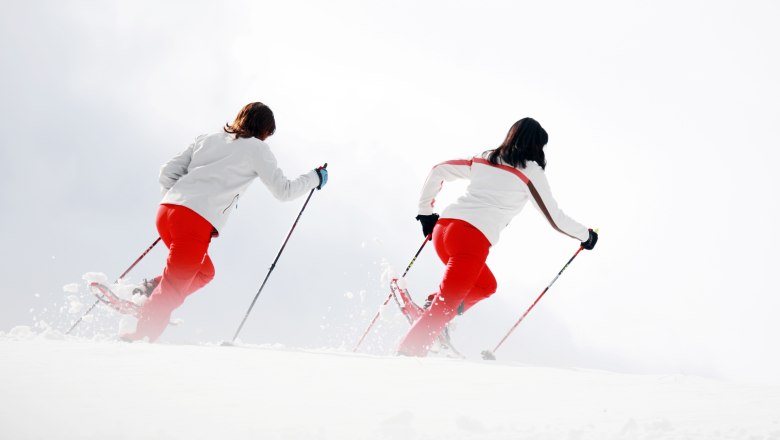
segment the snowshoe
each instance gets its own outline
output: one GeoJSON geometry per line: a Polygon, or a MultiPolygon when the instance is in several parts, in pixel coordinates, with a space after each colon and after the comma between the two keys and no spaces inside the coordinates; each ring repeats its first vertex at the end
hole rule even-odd
{"type": "Polygon", "coordinates": [[[412,299],[407,290],[399,286],[397,277],[391,280],[390,285],[393,296],[403,315],[406,317],[410,324],[414,323],[424,312],[425,310],[416,304],[412,299]]]}
{"type": "Polygon", "coordinates": [[[122,298],[115,294],[109,287],[97,282],[90,282],[89,287],[93,294],[102,302],[107,305],[124,314],[132,315],[137,317],[140,310],[140,306],[133,302],[122,298]]]}
{"type": "Polygon", "coordinates": [[[442,354],[447,357],[465,359],[466,357],[462,354],[452,345],[450,337],[450,324],[444,328],[444,329],[435,342],[430,351],[434,353],[438,353],[442,354]]]}
{"type": "Polygon", "coordinates": [[[428,309],[431,305],[436,296],[436,295],[434,292],[427,297],[423,306],[424,309],[428,309]]]}
{"type": "MultiPolygon", "coordinates": [[[[88,285],[90,289],[100,301],[123,314],[130,315],[138,319],[142,305],[120,297],[108,287],[98,282],[92,282],[88,285]]],[[[182,321],[180,319],[170,320],[169,325],[180,325],[182,321]]]]}
{"type": "MultiPolygon", "coordinates": [[[[397,278],[393,278],[390,283],[393,298],[401,310],[402,314],[406,317],[410,324],[413,324],[425,311],[430,304],[426,302],[426,308],[421,307],[415,303],[406,289],[399,286],[397,278]]],[[[437,338],[431,350],[434,353],[440,353],[450,357],[454,357],[463,359],[465,358],[452,344],[450,338],[449,323],[437,338]]],[[[432,300],[433,295],[427,297],[432,300]]]]}

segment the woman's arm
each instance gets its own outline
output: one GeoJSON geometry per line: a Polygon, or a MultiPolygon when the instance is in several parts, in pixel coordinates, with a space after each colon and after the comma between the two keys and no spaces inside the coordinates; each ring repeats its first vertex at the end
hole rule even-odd
{"type": "Polygon", "coordinates": [[[543,171],[539,170],[540,171],[529,175],[528,189],[531,193],[534,206],[542,213],[554,229],[568,236],[576,239],[582,242],[588,240],[589,236],[588,228],[577,222],[566,214],[559,207],[552,194],[549,183],[543,171]]]}
{"type": "Polygon", "coordinates": [[[433,209],[435,202],[435,198],[441,190],[444,182],[460,179],[466,179],[470,178],[471,172],[472,160],[468,159],[461,159],[447,161],[436,165],[430,172],[423,186],[419,201],[418,210],[418,215],[429,215],[433,213],[433,209]]]}
{"type": "Polygon", "coordinates": [[[163,194],[170,190],[179,179],[188,173],[188,170],[196,143],[199,141],[202,136],[180,153],[172,158],[161,167],[159,178],[163,194]]]}
{"type": "Polygon", "coordinates": [[[286,178],[282,170],[278,167],[276,159],[267,144],[262,143],[259,156],[256,160],[255,165],[255,170],[259,178],[271,192],[273,196],[279,200],[286,201],[295,199],[310,190],[320,185],[320,179],[315,170],[306,173],[292,180],[286,178]]]}

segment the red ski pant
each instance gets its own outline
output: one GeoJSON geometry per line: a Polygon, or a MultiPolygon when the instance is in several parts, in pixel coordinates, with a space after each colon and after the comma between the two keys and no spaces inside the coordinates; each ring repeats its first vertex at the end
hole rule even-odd
{"type": "Polygon", "coordinates": [[[129,338],[134,339],[149,338],[150,342],[155,341],[163,332],[169,323],[172,311],[181,305],[186,297],[204,286],[213,279],[215,272],[212,262],[207,252],[212,236],[213,226],[201,216],[190,209],[181,205],[163,204],[158,210],[156,225],[161,238],[170,251],[160,282],[142,308],[140,314],[136,332],[129,338]]]}
{"type": "Polygon", "coordinates": [[[433,234],[433,243],[439,257],[446,265],[445,273],[431,304],[424,314],[414,323],[399,345],[398,353],[414,356],[425,356],[436,339],[449,321],[457,315],[460,307],[464,311],[493,294],[498,287],[495,278],[485,263],[489,252],[490,244],[486,237],[477,229],[467,222],[456,219],[441,219],[435,226],[433,234]]]}

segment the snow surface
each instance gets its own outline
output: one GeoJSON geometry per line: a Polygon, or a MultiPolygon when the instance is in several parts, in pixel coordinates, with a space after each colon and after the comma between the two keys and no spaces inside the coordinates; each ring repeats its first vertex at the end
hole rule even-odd
{"type": "Polygon", "coordinates": [[[741,385],[681,375],[630,375],[598,371],[545,368],[495,361],[386,357],[330,351],[300,351],[277,346],[246,346],[135,344],[67,337],[52,331],[40,333],[21,326],[0,335],[0,438],[5,439],[373,439],[600,439],[727,439],[780,440],[780,387],[741,385]]]}

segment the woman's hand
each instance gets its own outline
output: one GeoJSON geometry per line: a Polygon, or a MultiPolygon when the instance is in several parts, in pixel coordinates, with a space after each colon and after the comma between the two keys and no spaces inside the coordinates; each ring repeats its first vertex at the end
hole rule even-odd
{"type": "Polygon", "coordinates": [[[429,237],[429,239],[432,239],[432,233],[435,225],[439,219],[439,215],[435,213],[428,215],[418,215],[415,220],[419,220],[421,223],[424,236],[429,237]]]}
{"type": "Polygon", "coordinates": [[[581,246],[586,250],[592,250],[595,246],[598,240],[598,234],[593,229],[589,229],[589,237],[587,241],[581,242],[581,246]]]}

